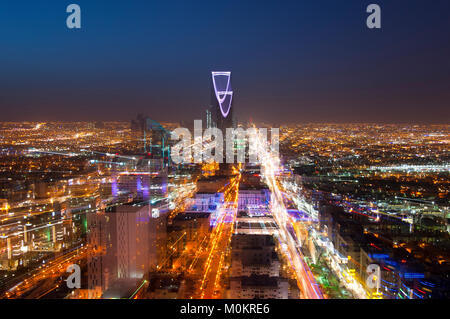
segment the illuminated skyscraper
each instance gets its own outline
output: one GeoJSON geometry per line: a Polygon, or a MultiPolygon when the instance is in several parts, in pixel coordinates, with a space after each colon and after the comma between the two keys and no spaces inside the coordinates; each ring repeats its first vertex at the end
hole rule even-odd
{"type": "Polygon", "coordinates": [[[234,114],[233,109],[233,92],[231,84],[231,72],[227,71],[220,72],[212,71],[212,86],[211,103],[212,107],[211,110],[212,126],[218,127],[224,133],[226,132],[226,128],[230,128],[235,127],[235,122],[233,118],[234,114]]]}
{"type": "Polygon", "coordinates": [[[142,114],[139,114],[135,120],[131,120],[131,133],[132,137],[137,143],[138,148],[145,153],[153,158],[163,158],[164,163],[168,163],[170,151],[169,138],[170,132],[159,123],[142,114]]]}

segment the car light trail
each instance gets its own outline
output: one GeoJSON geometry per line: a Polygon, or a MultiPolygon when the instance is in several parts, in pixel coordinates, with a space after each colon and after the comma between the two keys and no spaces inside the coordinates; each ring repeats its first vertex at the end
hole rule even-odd
{"type": "Polygon", "coordinates": [[[264,138],[258,134],[257,129],[252,139],[253,143],[255,143],[257,152],[260,158],[264,179],[271,192],[271,206],[273,216],[279,227],[279,239],[282,244],[283,250],[291,264],[295,272],[298,284],[304,298],[311,299],[323,299],[324,297],[317,284],[314,277],[305,262],[299,247],[299,243],[294,241],[288,229],[288,225],[292,225],[292,220],[288,213],[284,203],[283,196],[276,178],[277,172],[281,172],[280,162],[279,158],[272,155],[267,149],[267,144],[264,138]]]}
{"type": "MultiPolygon", "coordinates": [[[[212,231],[207,260],[204,266],[204,271],[201,283],[200,284],[200,299],[208,298],[209,299],[216,295],[213,293],[219,285],[226,250],[229,245],[234,228],[234,224],[236,216],[237,210],[238,193],[241,176],[240,174],[231,179],[224,192],[225,203],[220,209],[219,216],[215,227],[212,231]],[[231,222],[226,219],[231,214],[232,219],[231,222]]],[[[234,171],[238,173],[239,169],[234,171]]]]}

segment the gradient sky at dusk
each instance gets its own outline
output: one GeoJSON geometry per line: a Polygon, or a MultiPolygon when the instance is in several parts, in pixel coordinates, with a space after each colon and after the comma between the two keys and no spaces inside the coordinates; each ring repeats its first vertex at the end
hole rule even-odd
{"type": "Polygon", "coordinates": [[[240,120],[252,119],[285,122],[404,122],[448,123],[450,116],[450,0],[389,1],[335,0],[267,0],[261,1],[233,0],[137,0],[121,1],[73,0],[69,1],[55,0],[39,1],[3,0],[0,5],[0,121],[21,120],[130,120],[140,111],[159,121],[176,121],[201,117],[210,100],[210,70],[231,70],[234,91],[234,106],[240,120]],[[378,3],[382,8],[382,30],[368,30],[365,24],[367,14],[365,10],[369,3],[378,3]],[[82,12],[82,30],[66,29],[66,6],[71,3],[80,4],[82,12]]]}

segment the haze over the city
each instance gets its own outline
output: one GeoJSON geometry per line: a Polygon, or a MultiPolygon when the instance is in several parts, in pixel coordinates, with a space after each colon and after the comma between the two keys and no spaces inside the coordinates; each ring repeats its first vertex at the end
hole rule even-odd
{"type": "Polygon", "coordinates": [[[0,87],[1,121],[44,120],[128,120],[138,113],[150,114],[157,121],[176,121],[199,118],[210,101],[210,71],[229,70],[233,72],[234,103],[238,118],[284,122],[369,122],[392,123],[447,123],[450,116],[448,104],[450,97],[450,44],[448,39],[450,3],[446,0],[429,1],[377,1],[382,10],[382,29],[367,29],[366,24],[368,1],[283,1],[194,1],[92,1],[80,0],[82,27],[78,30],[67,29],[65,24],[67,3],[59,1],[17,1],[0,5],[0,36],[2,40],[0,87]]]}

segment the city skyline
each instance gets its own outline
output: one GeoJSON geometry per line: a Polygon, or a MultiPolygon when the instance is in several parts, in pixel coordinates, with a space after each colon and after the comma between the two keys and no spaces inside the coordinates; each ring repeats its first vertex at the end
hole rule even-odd
{"type": "MultiPolygon", "coordinates": [[[[449,168],[448,140],[450,125],[328,125],[318,124],[285,126],[280,129],[280,153],[269,151],[263,136],[247,131],[244,140],[236,138],[235,151],[242,149],[242,143],[257,146],[258,159],[244,158],[233,164],[213,163],[176,163],[170,159],[177,146],[169,137],[171,127],[161,125],[147,117],[139,116],[131,122],[25,123],[0,123],[0,272],[0,298],[69,299],[125,298],[142,299],[273,299],[440,299],[449,297],[448,269],[450,257],[449,168]],[[371,279],[369,269],[378,269],[381,281],[371,279]]],[[[188,150],[198,143],[190,140],[188,150]]],[[[199,152],[207,154],[208,148],[204,147],[199,152]]]]}
{"type": "MultiPolygon", "coordinates": [[[[356,0],[215,1],[79,0],[74,3],[57,0],[39,1],[23,0],[0,6],[0,36],[2,40],[0,82],[0,299],[57,300],[68,304],[77,299],[107,300],[146,299],[145,309],[162,309],[166,315],[209,317],[268,315],[277,316],[281,310],[303,309],[303,301],[311,299],[317,315],[325,308],[337,311],[332,300],[373,299],[426,301],[450,299],[450,41],[450,1],[356,0]]],[[[354,300],[345,309],[353,309],[354,300]]]]}

